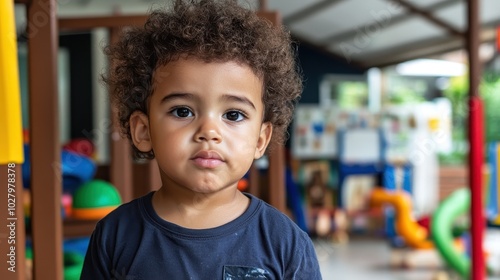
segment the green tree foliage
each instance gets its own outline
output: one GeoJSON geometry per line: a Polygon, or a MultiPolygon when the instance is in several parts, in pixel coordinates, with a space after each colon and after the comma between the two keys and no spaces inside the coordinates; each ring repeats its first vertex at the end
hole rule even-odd
{"type": "MultiPolygon", "coordinates": [[[[469,94],[469,84],[468,75],[450,78],[450,86],[442,93],[451,101],[452,107],[452,117],[453,129],[452,133],[454,150],[451,154],[445,155],[440,155],[440,160],[441,164],[463,164],[467,159],[468,148],[466,144],[467,132],[467,126],[469,111],[467,102],[469,94]]],[[[500,141],[500,74],[492,72],[485,72],[480,83],[480,96],[483,101],[484,111],[485,143],[496,142],[500,141]]]]}

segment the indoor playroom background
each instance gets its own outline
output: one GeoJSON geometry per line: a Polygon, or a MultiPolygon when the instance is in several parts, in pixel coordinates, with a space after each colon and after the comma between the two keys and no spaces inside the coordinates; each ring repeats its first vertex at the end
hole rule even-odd
{"type": "MultiPolygon", "coordinates": [[[[249,0],[240,1],[274,24],[287,26],[297,44],[297,59],[304,77],[304,90],[296,108],[287,143],[255,163],[237,188],[262,198],[294,220],[314,241],[324,279],[490,279],[500,279],[500,66],[500,2],[493,0],[312,0],[249,0]]],[[[6,133],[0,140],[0,182],[13,182],[1,191],[2,221],[9,221],[7,208],[15,210],[15,231],[4,227],[0,233],[1,268],[0,279],[78,279],[89,238],[97,221],[118,206],[158,188],[161,183],[154,162],[132,158],[130,143],[119,136],[107,96],[109,90],[101,81],[108,65],[102,47],[117,39],[125,27],[143,24],[148,10],[163,1],[115,0],[5,0],[0,6],[0,126],[6,133]],[[11,250],[8,236],[16,239],[15,250],[11,250]],[[13,261],[17,272],[9,270],[13,261]]]]}

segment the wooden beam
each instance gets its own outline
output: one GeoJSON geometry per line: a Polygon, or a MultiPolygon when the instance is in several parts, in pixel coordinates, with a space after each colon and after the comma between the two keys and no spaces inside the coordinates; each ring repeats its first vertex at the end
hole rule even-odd
{"type": "Polygon", "coordinates": [[[405,8],[409,11],[426,19],[432,23],[444,29],[450,34],[461,38],[465,38],[465,33],[459,30],[452,26],[448,23],[436,17],[431,13],[433,12],[429,12],[429,9],[424,10],[410,3],[405,0],[388,0],[398,4],[399,4],[405,8]]]}
{"type": "Polygon", "coordinates": [[[66,218],[63,223],[63,234],[65,238],[68,238],[89,237],[92,233],[98,221],[99,220],[86,220],[66,218]]]}
{"type": "Polygon", "coordinates": [[[445,49],[458,49],[463,46],[463,42],[459,39],[455,37],[444,37],[440,36],[416,42],[410,42],[383,50],[374,52],[364,57],[357,58],[358,61],[367,61],[365,64],[366,67],[382,67],[421,57],[427,54],[437,53],[440,51],[426,51],[435,48],[435,46],[446,45],[452,46],[445,49]]]}
{"type": "MultiPolygon", "coordinates": [[[[121,196],[123,203],[130,202],[133,198],[133,188],[132,184],[133,180],[133,173],[132,166],[133,166],[131,154],[132,154],[132,148],[129,140],[121,137],[120,132],[120,126],[118,120],[118,114],[115,108],[111,108],[111,110],[113,125],[112,131],[110,135],[111,139],[111,151],[110,174],[110,181],[118,190],[121,196]]],[[[117,28],[110,28],[110,41],[112,45],[119,40],[121,29],[117,28]]],[[[110,93],[115,89],[109,88],[110,93]]]]}
{"type": "Polygon", "coordinates": [[[59,139],[57,64],[58,36],[56,9],[57,5],[56,0],[33,0],[28,10],[28,26],[27,26],[29,65],[28,71],[30,79],[29,87],[31,166],[32,224],[34,279],[44,279],[63,280],[63,266],[61,202],[62,183],[61,164],[61,146],[59,139]]]}
{"type": "MultiPolygon", "coordinates": [[[[362,65],[367,68],[376,67],[385,67],[409,60],[423,57],[436,55],[457,50],[464,48],[464,41],[460,38],[451,36],[447,37],[440,36],[417,42],[404,44],[388,49],[357,58],[358,61],[367,61],[362,65]]],[[[481,42],[493,42],[496,38],[496,33],[494,29],[496,26],[500,25],[500,20],[496,20],[483,24],[482,29],[479,33],[481,42]]]]}
{"type": "Polygon", "coordinates": [[[19,4],[30,5],[32,1],[30,0],[14,0],[15,5],[16,4],[19,4]]]}
{"type": "Polygon", "coordinates": [[[322,11],[334,5],[339,3],[345,0],[324,0],[322,1],[317,3],[309,6],[306,8],[302,9],[296,13],[291,15],[284,18],[283,23],[284,24],[288,26],[302,20],[304,20],[318,12],[322,11]]]}
{"type": "Polygon", "coordinates": [[[59,18],[59,28],[61,31],[70,30],[89,30],[95,28],[120,28],[128,26],[139,26],[143,25],[146,21],[147,17],[146,15],[112,15],[114,16],[91,17],[67,18],[59,18]]]}
{"type": "Polygon", "coordinates": [[[266,0],[259,0],[259,11],[267,11],[268,9],[268,1],[266,0]]]}
{"type": "Polygon", "coordinates": [[[247,192],[257,197],[261,197],[260,188],[260,176],[258,168],[253,163],[249,171],[249,183],[248,187],[246,191],[247,192]]]}
{"type": "Polygon", "coordinates": [[[162,185],[159,168],[156,159],[153,159],[146,162],[138,163],[133,163],[133,193],[134,197],[138,197],[143,196],[149,193],[149,192],[158,190],[162,185]]]}
{"type": "Polygon", "coordinates": [[[149,174],[148,172],[149,186],[149,191],[155,191],[159,189],[162,185],[160,170],[156,159],[153,159],[148,162],[148,166],[149,174]]]}
{"type": "Polygon", "coordinates": [[[274,11],[257,11],[256,13],[258,16],[267,20],[274,24],[276,23],[274,22],[281,22],[281,16],[278,12],[274,11]]]}
{"type": "MultiPolygon", "coordinates": [[[[285,166],[286,164],[284,154],[284,147],[280,145],[276,145],[270,152],[269,156],[268,179],[268,203],[284,213],[286,212],[286,196],[285,173],[285,166]]],[[[276,26],[281,25],[281,19],[278,12],[257,12],[258,16],[265,18],[276,26]]],[[[252,175],[253,185],[258,178],[258,171],[254,170],[250,175],[252,175]]]]}
{"type": "MultiPolygon", "coordinates": [[[[359,30],[374,30],[376,27],[380,30],[386,29],[390,27],[413,18],[414,13],[408,11],[408,12],[398,15],[393,16],[392,18],[388,18],[386,23],[381,23],[380,20],[375,19],[375,22],[370,22],[359,28],[359,30]]],[[[357,35],[356,31],[351,29],[347,31],[332,35],[325,38],[321,40],[322,44],[327,45],[335,43],[350,41],[354,39],[357,35]]],[[[463,0],[448,0],[436,3],[425,8],[428,10],[435,12],[453,5],[463,2],[463,0]]]]}
{"type": "Polygon", "coordinates": [[[271,151],[269,155],[268,182],[269,196],[269,203],[277,209],[283,213],[286,213],[286,196],[285,173],[285,165],[286,165],[284,153],[284,147],[276,145],[271,151]]]}
{"type": "Polygon", "coordinates": [[[470,89],[469,93],[470,97],[475,97],[479,96],[479,89],[481,70],[480,62],[479,57],[480,33],[480,29],[479,4],[479,0],[469,0],[468,5],[467,13],[468,25],[466,45],[468,53],[469,65],[469,83],[470,89]]]}

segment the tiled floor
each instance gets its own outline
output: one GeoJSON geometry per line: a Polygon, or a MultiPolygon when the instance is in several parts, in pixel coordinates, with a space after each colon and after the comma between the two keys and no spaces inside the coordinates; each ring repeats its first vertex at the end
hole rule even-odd
{"type": "MultiPolygon", "coordinates": [[[[395,267],[391,266],[391,259],[394,260],[394,256],[400,256],[400,254],[395,255],[386,241],[382,240],[355,239],[345,244],[335,244],[326,240],[314,240],[323,278],[326,280],[337,279],[360,280],[426,280],[449,279],[456,279],[456,277],[449,277],[450,274],[439,263],[440,261],[438,256],[427,255],[418,257],[420,264],[418,267],[412,268],[395,267]],[[439,279],[438,275],[443,276],[444,273],[447,277],[439,279]],[[437,262],[432,261],[437,259],[437,262]]],[[[500,278],[487,278],[491,280],[500,278]]]]}
{"type": "Polygon", "coordinates": [[[431,280],[435,274],[439,272],[438,268],[422,269],[424,268],[413,269],[391,268],[390,264],[391,260],[391,251],[389,246],[386,241],[380,240],[352,240],[348,243],[342,244],[337,244],[324,240],[314,240],[323,278],[324,280],[337,279],[362,280],[368,279],[373,280],[431,280]]]}

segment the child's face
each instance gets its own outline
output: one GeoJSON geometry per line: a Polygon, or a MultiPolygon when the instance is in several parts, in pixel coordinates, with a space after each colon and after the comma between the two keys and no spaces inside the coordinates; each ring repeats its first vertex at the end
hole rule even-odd
{"type": "Polygon", "coordinates": [[[236,185],[238,181],[249,169],[254,159],[261,157],[265,151],[272,134],[272,127],[270,123],[263,123],[262,81],[248,66],[230,62],[218,62],[206,63],[193,58],[187,58],[172,62],[158,68],[155,72],[153,85],[154,90],[149,103],[149,124],[144,114],[134,114],[131,118],[131,126],[134,143],[141,151],[148,151],[152,148],[160,168],[164,187],[171,185],[187,189],[194,192],[211,193],[236,185]]]}

